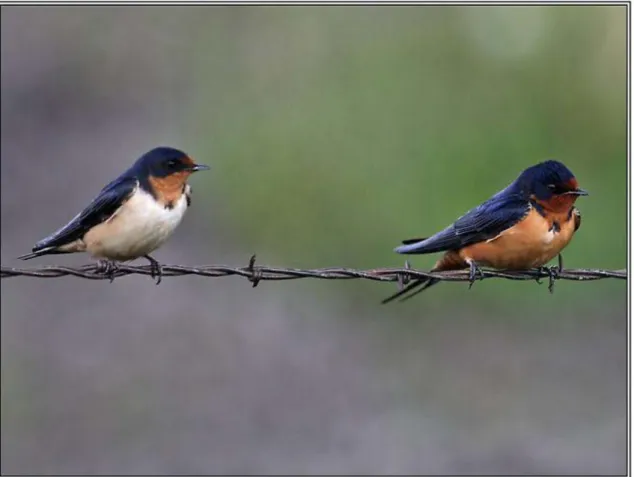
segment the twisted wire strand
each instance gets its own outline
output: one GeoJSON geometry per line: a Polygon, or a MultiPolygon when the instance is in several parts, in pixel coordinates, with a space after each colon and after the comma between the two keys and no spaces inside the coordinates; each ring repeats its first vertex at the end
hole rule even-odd
{"type": "MultiPolygon", "coordinates": [[[[238,276],[246,278],[255,286],[261,281],[275,281],[308,278],[335,280],[363,279],[375,281],[398,282],[402,285],[413,279],[422,278],[434,278],[443,281],[461,282],[470,281],[469,270],[434,272],[430,272],[408,268],[378,268],[362,270],[339,267],[312,269],[303,269],[261,266],[255,266],[255,257],[252,257],[247,267],[235,267],[223,265],[184,266],[180,265],[161,265],[161,277],[174,277],[192,275],[207,277],[215,277],[238,276]]],[[[116,269],[106,273],[102,265],[98,263],[78,267],[51,266],[35,268],[25,268],[1,267],[0,278],[24,277],[51,278],[70,276],[92,280],[108,280],[132,274],[153,276],[152,266],[136,266],[117,263],[116,269]]],[[[559,271],[551,268],[551,273],[546,269],[538,269],[518,271],[504,271],[483,269],[479,279],[498,278],[513,280],[539,280],[543,278],[558,280],[590,281],[610,278],[619,279],[627,279],[627,270],[575,269],[566,269],[559,271]]]]}

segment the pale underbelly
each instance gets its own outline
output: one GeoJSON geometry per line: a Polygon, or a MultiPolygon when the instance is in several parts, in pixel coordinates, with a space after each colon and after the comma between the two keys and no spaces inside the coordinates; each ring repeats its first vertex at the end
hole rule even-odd
{"type": "MultiPolygon", "coordinates": [[[[96,257],[122,261],[134,259],[153,252],[167,240],[179,224],[187,208],[186,197],[183,196],[173,209],[168,210],[153,203],[143,203],[141,207],[123,207],[120,212],[106,222],[96,226],[85,234],[83,241],[86,251],[96,257]]],[[[140,196],[139,200],[146,200],[145,196],[140,196]]],[[[136,197],[129,201],[137,200],[136,197]]]]}
{"type": "Polygon", "coordinates": [[[110,233],[102,230],[94,234],[95,228],[85,236],[84,241],[87,251],[97,258],[105,258],[122,261],[134,259],[152,252],[162,245],[172,233],[173,228],[165,227],[145,227],[141,226],[131,228],[123,232],[110,233]]]}

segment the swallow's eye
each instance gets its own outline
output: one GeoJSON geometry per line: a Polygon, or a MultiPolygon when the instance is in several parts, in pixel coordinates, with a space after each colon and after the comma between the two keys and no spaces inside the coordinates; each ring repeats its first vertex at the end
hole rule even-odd
{"type": "Polygon", "coordinates": [[[167,161],[167,168],[170,170],[177,170],[180,163],[177,159],[171,159],[167,161]]]}
{"type": "Polygon", "coordinates": [[[552,184],[548,184],[547,187],[552,191],[556,190],[556,185],[552,184]]]}

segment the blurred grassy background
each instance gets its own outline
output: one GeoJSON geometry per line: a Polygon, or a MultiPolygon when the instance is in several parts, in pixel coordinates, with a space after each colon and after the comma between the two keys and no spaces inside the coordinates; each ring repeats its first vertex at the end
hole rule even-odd
{"type": "MultiPolygon", "coordinates": [[[[167,263],[246,263],[252,252],[265,264],[298,267],[374,267],[402,265],[404,258],[391,252],[401,239],[432,234],[512,181],[524,168],[551,157],[566,163],[591,195],[578,201],[583,225],[564,255],[567,268],[622,268],[626,266],[626,9],[613,6],[467,7],[200,7],[2,8],[2,262],[4,266],[66,220],[139,154],[160,143],[182,148],[214,171],[193,177],[194,204],[180,230],[156,258],[167,263]]],[[[2,443],[4,472],[359,473],[623,473],[625,462],[626,284],[621,282],[557,283],[554,296],[542,285],[490,280],[473,286],[447,283],[402,306],[377,306],[394,286],[363,282],[296,282],[263,284],[255,290],[235,280],[173,279],[156,289],[136,276],[111,285],[73,280],[2,280],[2,443]]],[[[56,257],[40,263],[84,263],[86,257],[56,257]]],[[[437,256],[412,258],[413,267],[430,268],[437,256]]]]}
{"type": "MultiPolygon", "coordinates": [[[[215,61],[200,67],[202,84],[221,83],[222,101],[213,88],[197,110],[200,124],[191,140],[213,152],[220,178],[214,188],[247,249],[274,253],[298,267],[319,264],[370,267],[403,262],[390,251],[402,238],[430,235],[508,184],[528,165],[553,157],[567,164],[593,195],[578,204],[583,213],[583,230],[565,255],[568,266],[613,268],[625,266],[626,160],[625,87],[623,17],[618,8],[416,8],[338,8],[328,9],[255,9],[245,16],[247,24],[266,25],[258,35],[245,35],[229,48],[234,69],[226,79],[219,79],[215,61]],[[621,48],[621,54],[605,54],[611,48],[621,48]],[[605,230],[619,231],[608,238],[605,230]]],[[[482,300],[503,299],[513,304],[523,295],[532,301],[544,291],[511,282],[483,289],[482,300]]],[[[565,298],[586,306],[587,289],[577,284],[561,286],[565,298]]],[[[623,295],[624,288],[603,282],[593,292],[623,295]]],[[[414,259],[417,265],[430,267],[437,257],[414,259]]],[[[435,299],[445,300],[455,289],[437,293],[435,299]]],[[[226,45],[220,38],[212,44],[226,45]]]]}

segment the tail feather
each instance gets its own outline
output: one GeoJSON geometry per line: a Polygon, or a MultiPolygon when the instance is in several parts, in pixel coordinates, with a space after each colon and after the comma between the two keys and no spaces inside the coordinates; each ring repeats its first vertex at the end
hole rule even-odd
{"type": "Polygon", "coordinates": [[[439,283],[440,283],[441,280],[437,278],[431,278],[419,289],[415,291],[409,295],[404,297],[399,302],[403,302],[412,298],[418,294],[439,283]]]}
{"type": "Polygon", "coordinates": [[[436,278],[425,278],[423,279],[417,280],[396,293],[388,297],[381,302],[382,304],[386,304],[404,295],[413,290],[415,290],[409,295],[404,297],[399,301],[405,301],[411,298],[419,293],[440,282],[440,280],[436,278]],[[420,289],[416,290],[415,289],[420,287],[420,289]]]}
{"type": "MultiPolygon", "coordinates": [[[[441,280],[437,278],[422,278],[415,281],[396,293],[388,297],[381,302],[384,304],[388,303],[412,291],[412,293],[404,297],[399,301],[406,301],[440,282],[441,280]]],[[[457,251],[447,251],[436,263],[430,271],[432,272],[454,270],[465,269],[468,265],[457,251]]],[[[417,244],[403,246],[398,248],[411,247],[416,247],[417,244]]]]}

